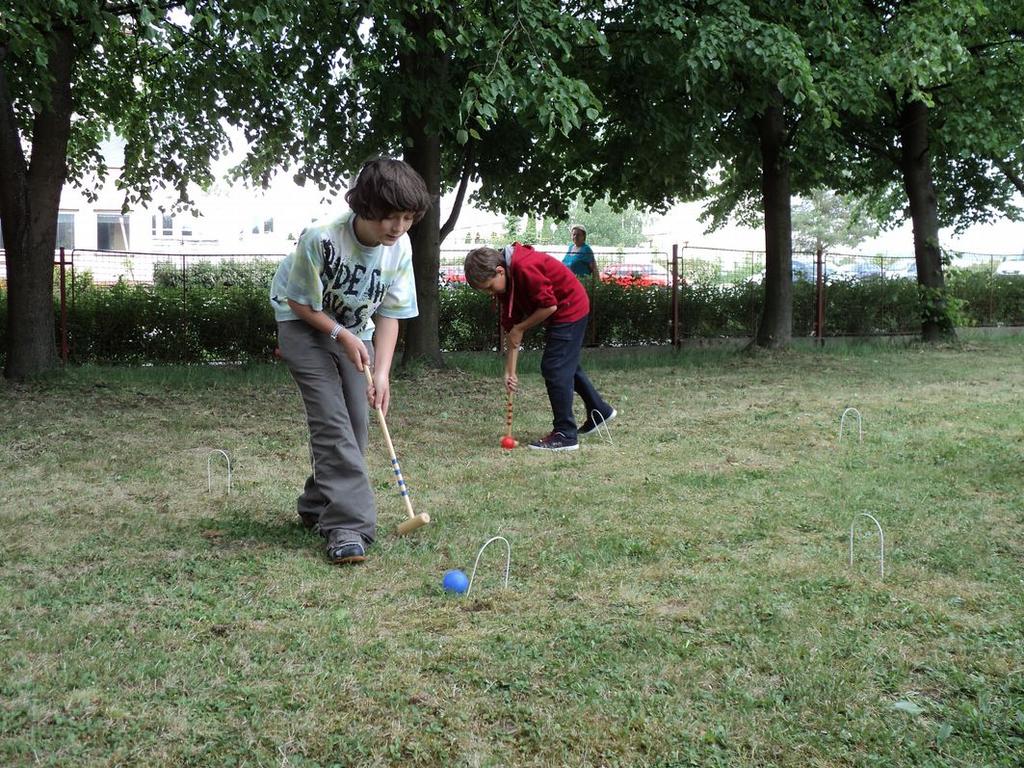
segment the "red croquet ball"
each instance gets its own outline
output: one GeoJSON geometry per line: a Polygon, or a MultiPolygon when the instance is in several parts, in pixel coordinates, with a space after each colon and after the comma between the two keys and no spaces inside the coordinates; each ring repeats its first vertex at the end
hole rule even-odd
{"type": "Polygon", "coordinates": [[[509,436],[503,436],[501,439],[501,446],[503,449],[510,450],[517,447],[518,443],[515,439],[509,436]]]}

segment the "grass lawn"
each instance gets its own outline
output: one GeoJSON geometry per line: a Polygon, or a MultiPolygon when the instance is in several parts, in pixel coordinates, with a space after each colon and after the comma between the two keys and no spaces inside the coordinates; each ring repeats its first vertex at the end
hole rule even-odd
{"type": "MultiPolygon", "coordinates": [[[[318,538],[300,528],[293,504],[308,469],[306,429],[297,390],[281,365],[238,369],[82,369],[29,385],[0,386],[0,766],[1019,766],[1024,745],[1024,337],[936,348],[875,346],[768,354],[595,351],[587,357],[593,380],[620,412],[609,442],[592,436],[575,455],[499,450],[506,409],[495,356],[451,356],[451,370],[395,379],[389,425],[416,510],[429,512],[434,522],[403,539],[392,532],[405,515],[376,422],[371,429],[370,469],[380,508],[380,536],[365,565],[342,568],[327,565],[318,538]],[[445,569],[471,570],[481,544],[497,534],[512,543],[511,581],[503,590],[504,549],[487,548],[468,597],[442,593],[445,569]],[[853,567],[848,561],[850,523],[866,511],[884,526],[886,577],[879,580],[878,536],[868,518],[859,518],[853,567]],[[839,416],[849,405],[863,414],[863,443],[853,428],[838,442],[839,416]],[[213,493],[207,491],[207,460],[215,448],[231,453],[234,475],[229,495],[223,459],[213,460],[213,493]]],[[[535,353],[526,353],[514,429],[521,442],[547,431],[550,415],[535,353]]]]}

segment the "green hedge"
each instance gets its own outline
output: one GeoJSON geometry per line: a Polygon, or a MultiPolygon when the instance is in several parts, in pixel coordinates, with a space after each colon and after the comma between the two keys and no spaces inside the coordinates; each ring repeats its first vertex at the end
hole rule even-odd
{"type": "Polygon", "coordinates": [[[439,290],[439,327],[440,345],[443,351],[478,351],[495,349],[498,342],[498,319],[493,299],[487,294],[474,290],[463,284],[449,284],[439,290]]]}
{"type": "Polygon", "coordinates": [[[75,301],[68,311],[69,340],[74,360],[113,363],[164,362],[261,359],[270,356],[276,344],[274,319],[265,288],[258,290],[227,290],[223,288],[191,288],[183,295],[181,289],[120,283],[108,288],[81,289],[76,285],[75,301]]]}
{"type": "MultiPolygon", "coordinates": [[[[269,358],[276,345],[276,327],[267,296],[274,263],[239,264],[228,262],[220,265],[192,264],[184,273],[173,263],[157,267],[154,285],[137,285],[121,282],[113,286],[96,286],[88,273],[77,275],[69,291],[68,322],[72,359],[76,362],[116,363],[238,361],[269,358]]],[[[872,335],[920,331],[919,289],[914,281],[869,279],[831,283],[826,287],[826,335],[872,335]]],[[[586,343],[597,346],[665,344],[671,339],[671,292],[664,287],[599,283],[590,286],[593,316],[586,343]]],[[[745,282],[733,285],[684,285],[680,291],[680,324],[684,339],[751,335],[763,308],[763,286],[745,282]]],[[[1024,325],[1024,277],[998,276],[971,270],[950,270],[946,280],[960,325],[1024,325]]],[[[491,297],[461,285],[449,285],[439,290],[440,339],[443,350],[494,350],[498,342],[497,317],[491,297]]],[[[816,313],[814,284],[798,280],[793,287],[793,337],[812,335],[816,313]]],[[[0,339],[6,338],[6,286],[0,282],[0,339]]],[[[543,335],[528,334],[527,345],[534,348],[543,344],[543,335]]]]}
{"type": "MultiPolygon", "coordinates": [[[[914,280],[895,280],[871,277],[855,281],[837,281],[826,286],[825,299],[825,334],[864,336],[920,332],[921,314],[918,305],[918,286],[914,280]]],[[[804,326],[806,336],[813,332],[813,310],[810,321],[804,326]]],[[[809,305],[814,306],[814,287],[809,283],[805,283],[810,289],[809,305]]]]}
{"type": "Polygon", "coordinates": [[[982,326],[1024,325],[1024,276],[996,276],[987,271],[953,269],[947,277],[947,284],[952,294],[963,303],[961,310],[970,324],[982,326]]]}

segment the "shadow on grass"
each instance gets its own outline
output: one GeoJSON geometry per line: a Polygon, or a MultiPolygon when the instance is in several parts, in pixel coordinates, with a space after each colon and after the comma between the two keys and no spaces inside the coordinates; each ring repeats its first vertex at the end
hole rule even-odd
{"type": "Polygon", "coordinates": [[[322,541],[318,535],[304,527],[297,516],[292,519],[264,519],[228,510],[224,510],[213,516],[193,521],[183,526],[182,534],[192,531],[212,545],[228,548],[243,546],[251,548],[291,550],[316,549],[322,541]]]}

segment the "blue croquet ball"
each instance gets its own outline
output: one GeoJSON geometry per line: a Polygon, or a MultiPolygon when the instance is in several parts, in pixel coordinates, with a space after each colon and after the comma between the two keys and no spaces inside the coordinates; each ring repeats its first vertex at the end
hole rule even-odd
{"type": "Polygon", "coordinates": [[[444,573],[442,584],[445,591],[459,593],[464,593],[468,589],[469,581],[465,573],[457,569],[451,569],[444,573]]]}

